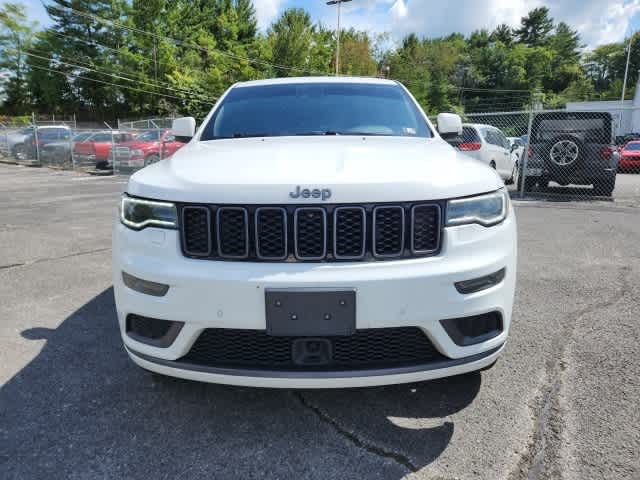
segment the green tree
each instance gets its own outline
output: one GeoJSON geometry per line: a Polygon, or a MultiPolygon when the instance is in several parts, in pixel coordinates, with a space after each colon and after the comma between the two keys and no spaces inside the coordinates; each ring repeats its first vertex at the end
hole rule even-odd
{"type": "Polygon", "coordinates": [[[547,7],[539,7],[532,10],[524,17],[522,17],[520,26],[514,33],[520,42],[532,47],[538,47],[544,45],[547,41],[551,32],[553,31],[553,20],[547,7]]]}
{"type": "Polygon", "coordinates": [[[504,45],[508,47],[512,44],[514,39],[513,35],[513,31],[511,27],[504,23],[496,27],[491,34],[489,38],[490,42],[500,42],[504,45]]]}
{"type": "Polygon", "coordinates": [[[557,92],[567,89],[569,85],[577,81],[580,77],[584,77],[584,72],[580,62],[581,54],[580,49],[584,47],[580,42],[580,37],[577,31],[570,28],[568,24],[561,22],[556,26],[554,34],[549,39],[547,47],[552,50],[553,56],[548,77],[545,84],[546,89],[557,92]]]}
{"type": "Polygon", "coordinates": [[[593,83],[596,92],[599,93],[609,90],[613,81],[617,78],[620,78],[625,72],[619,68],[626,61],[624,43],[611,43],[599,46],[585,56],[584,63],[586,73],[593,83]]]}
{"type": "Polygon", "coordinates": [[[24,52],[30,49],[34,38],[34,33],[37,27],[37,23],[28,21],[24,5],[17,3],[6,3],[0,9],[0,71],[5,70],[10,75],[4,85],[0,85],[3,91],[3,109],[6,113],[14,115],[27,113],[29,106],[29,97],[26,80],[27,68],[27,56],[24,52]]]}
{"type": "Polygon", "coordinates": [[[99,120],[116,117],[125,109],[126,105],[123,100],[123,89],[109,83],[120,83],[127,86],[134,86],[136,82],[128,82],[119,77],[126,77],[126,71],[121,66],[117,51],[125,43],[126,31],[108,22],[127,19],[129,5],[126,0],[53,0],[44,6],[53,23],[44,42],[39,42],[34,53],[36,61],[46,64],[48,68],[66,75],[70,84],[69,88],[75,92],[78,108],[99,120]]]}
{"type": "Polygon", "coordinates": [[[375,40],[371,38],[367,32],[351,29],[342,32],[341,37],[341,73],[346,75],[367,76],[375,76],[377,73],[378,65],[374,57],[375,45],[375,40]]]}
{"type": "Polygon", "coordinates": [[[313,48],[316,44],[318,30],[311,20],[310,16],[305,10],[298,8],[287,9],[274,23],[269,30],[269,40],[271,45],[273,62],[278,65],[290,67],[289,69],[278,69],[274,72],[276,76],[287,76],[304,75],[305,71],[309,69],[312,62],[311,53],[313,48]]]}

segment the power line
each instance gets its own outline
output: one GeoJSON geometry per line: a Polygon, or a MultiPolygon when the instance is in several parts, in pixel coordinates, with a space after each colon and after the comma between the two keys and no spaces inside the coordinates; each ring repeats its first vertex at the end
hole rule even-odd
{"type": "Polygon", "coordinates": [[[83,80],[90,81],[127,90],[150,94],[185,101],[193,101],[199,103],[212,105],[212,102],[195,99],[189,99],[182,97],[155,92],[122,85],[97,79],[86,77],[81,77],[80,75],[39,66],[31,65],[31,68],[33,68],[59,74],[68,77],[80,78],[83,80]]]}
{"type": "Polygon", "coordinates": [[[44,60],[61,63],[66,65],[93,71],[100,74],[112,76],[132,82],[145,84],[157,88],[162,88],[173,91],[180,91],[180,92],[201,97],[204,99],[208,99],[205,94],[172,85],[167,82],[163,82],[153,83],[138,79],[120,76],[121,75],[114,75],[94,69],[95,65],[80,61],[65,55],[56,54],[61,58],[73,61],[79,65],[69,64],[57,58],[39,56],[35,54],[24,51],[21,51],[27,55],[44,60]]]}
{"type": "Polygon", "coordinates": [[[87,66],[69,63],[58,59],[37,55],[26,51],[21,51],[26,55],[51,62],[55,62],[64,65],[75,68],[83,69],[89,71],[119,79],[131,82],[145,84],[154,87],[187,94],[199,96],[203,100],[209,100],[202,94],[170,86],[163,86],[137,79],[134,79],[120,75],[107,73],[87,66]]]}
{"type": "Polygon", "coordinates": [[[505,92],[505,93],[512,92],[518,93],[518,92],[531,94],[530,90],[518,89],[495,89],[481,88],[459,87],[454,87],[458,90],[462,91],[483,92],[494,92],[498,93],[505,92]]]}
{"type": "MultiPolygon", "coordinates": [[[[112,51],[117,54],[122,55],[124,52],[115,48],[102,44],[93,40],[87,40],[75,37],[58,32],[50,29],[45,32],[38,32],[41,34],[47,33],[58,36],[62,38],[66,38],[89,45],[97,46],[107,50],[112,51]]],[[[139,62],[148,64],[154,61],[148,58],[143,57],[139,59],[139,62]]],[[[135,54],[134,51],[130,53],[135,54]]]]}
{"type": "Polygon", "coordinates": [[[328,74],[321,72],[309,70],[298,67],[277,64],[258,59],[243,56],[223,51],[218,49],[206,48],[200,45],[189,42],[185,42],[174,38],[140,29],[135,27],[129,26],[114,20],[107,19],[91,13],[81,11],[71,7],[62,7],[78,15],[91,19],[97,22],[150,36],[154,38],[166,40],[177,46],[185,46],[208,53],[216,53],[235,60],[243,60],[252,63],[271,67],[282,70],[297,71],[314,75],[319,75],[324,76],[328,74]]]}

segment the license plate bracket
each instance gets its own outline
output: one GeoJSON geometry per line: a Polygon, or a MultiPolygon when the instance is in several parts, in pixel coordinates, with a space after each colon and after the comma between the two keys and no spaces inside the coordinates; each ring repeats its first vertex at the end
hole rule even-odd
{"type": "Polygon", "coordinates": [[[355,333],[356,321],[356,300],[355,289],[332,289],[328,290],[306,289],[293,290],[289,289],[266,289],[265,294],[266,326],[268,334],[274,336],[298,336],[305,337],[340,336],[351,335],[355,333]]]}

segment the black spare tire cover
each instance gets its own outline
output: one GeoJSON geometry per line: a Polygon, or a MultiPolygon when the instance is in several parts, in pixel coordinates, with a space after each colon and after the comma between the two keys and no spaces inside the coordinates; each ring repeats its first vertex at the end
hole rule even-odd
{"type": "Polygon", "coordinates": [[[550,171],[560,174],[567,174],[571,172],[575,172],[581,163],[586,152],[584,144],[580,139],[572,135],[561,135],[554,138],[545,144],[543,153],[545,163],[550,171]]]}

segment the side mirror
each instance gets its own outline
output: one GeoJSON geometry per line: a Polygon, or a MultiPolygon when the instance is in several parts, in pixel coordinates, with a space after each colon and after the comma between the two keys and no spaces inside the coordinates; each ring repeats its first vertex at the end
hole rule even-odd
{"type": "Polygon", "coordinates": [[[181,140],[187,142],[194,136],[195,132],[196,120],[192,117],[181,117],[173,120],[172,125],[172,130],[175,136],[181,140]]]}
{"type": "Polygon", "coordinates": [[[452,139],[462,134],[462,121],[460,116],[456,114],[448,113],[441,113],[437,115],[437,119],[438,131],[441,137],[446,140],[448,139],[452,139]]]}
{"type": "Polygon", "coordinates": [[[517,144],[515,144],[515,143],[511,145],[511,152],[513,152],[519,148],[517,144]]]}

